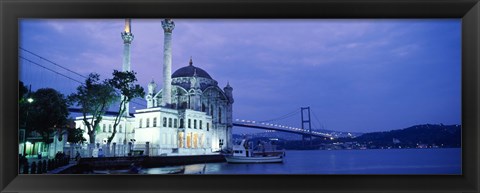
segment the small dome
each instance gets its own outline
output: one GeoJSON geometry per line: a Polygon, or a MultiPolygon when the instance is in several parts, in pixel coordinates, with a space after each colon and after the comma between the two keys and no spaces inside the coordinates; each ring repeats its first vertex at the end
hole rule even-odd
{"type": "Polygon", "coordinates": [[[181,68],[177,70],[172,74],[171,78],[186,77],[192,77],[196,74],[197,77],[212,79],[210,75],[204,70],[198,67],[193,66],[192,60],[190,58],[190,62],[188,66],[184,67],[181,68]]]}

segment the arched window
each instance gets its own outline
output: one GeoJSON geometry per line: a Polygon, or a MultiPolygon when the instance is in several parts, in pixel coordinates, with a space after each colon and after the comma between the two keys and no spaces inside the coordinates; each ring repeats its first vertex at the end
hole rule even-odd
{"type": "Polygon", "coordinates": [[[171,129],[172,125],[172,118],[169,118],[168,121],[168,127],[170,127],[171,129]]]}
{"type": "Polygon", "coordinates": [[[167,125],[167,118],[165,117],[163,117],[163,127],[166,127],[167,125]]]}
{"type": "Polygon", "coordinates": [[[139,119],[139,128],[142,128],[142,119],[139,119]]]}
{"type": "Polygon", "coordinates": [[[106,124],[103,124],[103,132],[106,132],[106,124]]]}
{"type": "Polygon", "coordinates": [[[113,125],[109,124],[108,132],[110,132],[108,133],[112,132],[112,126],[113,125]]]}
{"type": "Polygon", "coordinates": [[[213,112],[214,109],[212,104],[210,110],[210,115],[211,115],[215,114],[213,112]]]}
{"type": "Polygon", "coordinates": [[[206,124],[207,131],[209,131],[209,126],[210,126],[208,122],[206,124]]]}
{"type": "Polygon", "coordinates": [[[180,128],[184,128],[184,119],[180,119],[180,128]]]}
{"type": "Polygon", "coordinates": [[[146,126],[148,129],[149,125],[149,118],[147,118],[146,121],[146,126]]]}
{"type": "Polygon", "coordinates": [[[154,117],[153,120],[153,127],[156,127],[157,125],[157,117],[154,117]]]}
{"type": "Polygon", "coordinates": [[[222,110],[219,106],[218,111],[218,119],[219,123],[222,123],[222,110]]]}
{"type": "Polygon", "coordinates": [[[177,128],[177,119],[175,117],[174,122],[174,126],[172,127],[177,128]]]}
{"type": "Polygon", "coordinates": [[[206,108],[205,104],[202,103],[202,112],[206,112],[206,108]]]}
{"type": "Polygon", "coordinates": [[[191,128],[191,119],[188,119],[188,128],[191,128]]]}
{"type": "Polygon", "coordinates": [[[202,129],[202,120],[200,120],[199,123],[199,129],[202,129]]]}
{"type": "Polygon", "coordinates": [[[120,133],[124,132],[122,131],[123,129],[122,130],[122,125],[119,125],[119,133],[120,133]]]}
{"type": "Polygon", "coordinates": [[[194,119],[194,129],[197,129],[197,121],[198,120],[194,119]]]}

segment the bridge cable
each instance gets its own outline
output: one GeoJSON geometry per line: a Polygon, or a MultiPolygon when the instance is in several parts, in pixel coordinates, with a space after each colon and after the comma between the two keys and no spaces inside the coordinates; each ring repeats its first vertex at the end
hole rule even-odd
{"type": "Polygon", "coordinates": [[[323,128],[323,126],[321,125],[323,125],[316,114],[315,114],[313,110],[311,110],[312,113],[317,121],[322,127],[323,130],[325,130],[325,128],[323,128]]]}
{"type": "Polygon", "coordinates": [[[270,122],[278,120],[280,120],[293,116],[297,113],[298,113],[299,110],[296,110],[291,112],[276,118],[262,121],[258,121],[261,122],[270,122]]]}

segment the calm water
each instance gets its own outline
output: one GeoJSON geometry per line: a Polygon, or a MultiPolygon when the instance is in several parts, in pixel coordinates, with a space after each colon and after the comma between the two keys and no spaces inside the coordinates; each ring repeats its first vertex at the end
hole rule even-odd
{"type": "MultiPolygon", "coordinates": [[[[379,149],[367,150],[315,150],[293,151],[286,151],[286,156],[283,163],[255,164],[241,164],[213,163],[189,165],[185,167],[185,173],[196,173],[203,170],[205,174],[461,174],[461,148],[452,148],[450,149],[397,149],[383,150],[379,149]]],[[[149,174],[157,174],[161,171],[169,168],[151,168],[142,171],[149,174]]]]}

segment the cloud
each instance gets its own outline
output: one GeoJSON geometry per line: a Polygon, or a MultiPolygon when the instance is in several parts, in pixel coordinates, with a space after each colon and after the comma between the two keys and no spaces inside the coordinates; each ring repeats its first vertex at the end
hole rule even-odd
{"type": "MultiPolygon", "coordinates": [[[[195,65],[207,71],[223,87],[228,80],[234,89],[235,105],[235,115],[266,119],[273,112],[286,112],[306,104],[317,110],[318,116],[327,121],[332,128],[343,130],[355,128],[362,132],[373,128],[386,128],[393,124],[408,126],[417,120],[440,120],[433,117],[450,117],[449,122],[459,121],[458,117],[451,116],[452,112],[458,112],[459,104],[446,107],[446,100],[428,100],[429,98],[441,96],[453,100],[458,99],[460,95],[441,91],[459,90],[460,73],[454,74],[460,64],[460,52],[451,49],[460,49],[459,21],[417,20],[266,20],[231,20],[175,19],[176,25],[173,34],[173,62],[172,71],[187,65],[191,55],[195,65]],[[416,109],[416,120],[409,119],[409,107],[416,109]],[[448,115],[437,110],[451,109],[448,115]],[[436,104],[445,108],[434,108],[436,104]],[[390,112],[396,108],[400,112],[390,112]]],[[[120,35],[124,24],[123,19],[89,20],[38,20],[22,24],[21,45],[51,60],[83,74],[98,72],[105,78],[111,75],[111,69],[120,69],[122,64],[123,42],[120,35]]],[[[132,19],[132,32],[136,36],[131,46],[132,69],[138,72],[139,84],[145,87],[152,78],[162,87],[163,41],[163,31],[159,19],[132,19]]]]}

